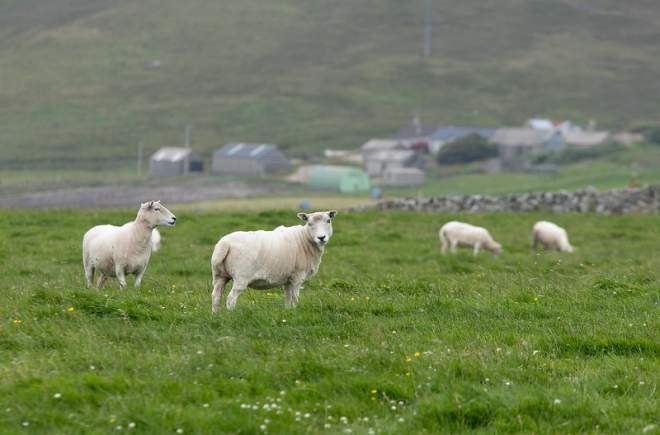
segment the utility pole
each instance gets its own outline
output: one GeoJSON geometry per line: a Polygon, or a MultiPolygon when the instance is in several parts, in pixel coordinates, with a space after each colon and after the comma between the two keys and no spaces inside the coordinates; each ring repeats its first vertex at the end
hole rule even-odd
{"type": "Polygon", "coordinates": [[[143,141],[140,141],[138,145],[138,149],[137,168],[137,173],[138,177],[141,176],[142,165],[143,153],[143,141]]]}
{"type": "Polygon", "coordinates": [[[430,45],[431,27],[430,4],[430,0],[425,0],[425,17],[424,40],[424,57],[429,57],[430,53],[430,45]]]}
{"type": "Polygon", "coordinates": [[[185,133],[184,146],[186,150],[186,152],[184,160],[184,176],[188,176],[189,172],[189,165],[190,143],[190,132],[193,127],[193,125],[187,124],[185,126],[185,133]]]}

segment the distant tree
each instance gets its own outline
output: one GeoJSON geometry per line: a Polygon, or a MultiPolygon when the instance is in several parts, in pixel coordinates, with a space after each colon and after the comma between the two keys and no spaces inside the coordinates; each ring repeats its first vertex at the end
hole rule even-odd
{"type": "Polygon", "coordinates": [[[437,156],[437,160],[439,164],[452,164],[467,163],[486,159],[497,156],[497,146],[493,144],[489,144],[486,138],[476,133],[472,133],[447,144],[442,147],[437,156]]]}
{"type": "Polygon", "coordinates": [[[648,142],[660,145],[660,126],[656,126],[651,128],[647,131],[646,135],[648,142]]]}

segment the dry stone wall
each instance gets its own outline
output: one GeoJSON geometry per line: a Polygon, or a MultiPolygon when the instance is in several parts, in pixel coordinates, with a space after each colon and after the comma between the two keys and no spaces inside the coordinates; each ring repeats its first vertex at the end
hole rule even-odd
{"type": "Polygon", "coordinates": [[[480,195],[442,196],[427,198],[383,199],[375,207],[381,210],[403,210],[446,213],[496,213],[500,212],[519,213],[528,213],[539,212],[560,214],[565,213],[584,213],[591,212],[603,215],[613,215],[647,213],[657,214],[660,202],[660,185],[654,185],[645,187],[616,189],[605,191],[599,191],[592,187],[571,192],[566,191],[514,194],[502,196],[480,195]]]}

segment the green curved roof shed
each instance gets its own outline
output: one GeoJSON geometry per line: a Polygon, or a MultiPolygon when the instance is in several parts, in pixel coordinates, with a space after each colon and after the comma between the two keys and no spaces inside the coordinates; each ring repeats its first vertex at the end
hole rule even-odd
{"type": "Polygon", "coordinates": [[[309,178],[308,187],[312,189],[321,189],[338,191],[342,193],[349,193],[370,191],[370,182],[369,177],[363,168],[351,166],[334,166],[322,165],[315,168],[309,178]]]}

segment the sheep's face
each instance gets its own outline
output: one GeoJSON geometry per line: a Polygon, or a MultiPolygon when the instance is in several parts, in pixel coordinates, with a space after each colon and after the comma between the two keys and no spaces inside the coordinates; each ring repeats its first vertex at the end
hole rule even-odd
{"type": "Polygon", "coordinates": [[[497,258],[502,252],[502,245],[498,243],[496,243],[495,242],[494,247],[492,250],[492,254],[497,258]]]}
{"type": "Polygon", "coordinates": [[[298,216],[304,224],[306,222],[306,228],[313,242],[322,247],[326,245],[333,233],[332,222],[337,213],[336,209],[331,211],[319,212],[309,214],[303,213],[298,213],[298,216]]]}
{"type": "Polygon", "coordinates": [[[147,221],[152,228],[159,226],[174,226],[177,219],[167,208],[160,204],[160,201],[151,201],[146,203],[141,204],[141,207],[138,213],[138,216],[147,221]]]}

